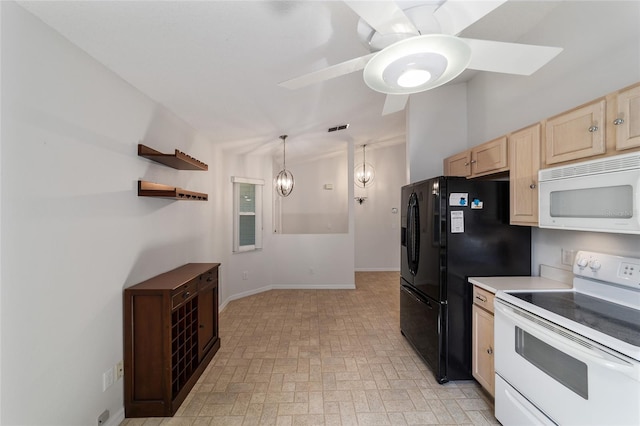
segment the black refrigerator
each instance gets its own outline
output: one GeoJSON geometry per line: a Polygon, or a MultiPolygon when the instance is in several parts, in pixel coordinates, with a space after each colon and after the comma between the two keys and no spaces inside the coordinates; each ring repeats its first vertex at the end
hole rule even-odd
{"type": "Polygon", "coordinates": [[[472,305],[472,286],[468,282],[469,276],[529,276],[531,271],[531,231],[529,227],[509,225],[509,181],[480,181],[454,177],[437,177],[402,187],[401,268],[400,293],[400,330],[434,373],[438,382],[471,379],[472,305]]]}

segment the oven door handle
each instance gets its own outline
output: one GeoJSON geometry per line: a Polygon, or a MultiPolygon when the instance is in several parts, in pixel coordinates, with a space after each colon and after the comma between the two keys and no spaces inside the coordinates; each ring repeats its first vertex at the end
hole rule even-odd
{"type": "Polygon", "coordinates": [[[640,363],[621,354],[614,353],[576,334],[542,318],[534,316],[519,308],[505,305],[503,301],[497,300],[495,304],[496,315],[504,315],[513,323],[525,331],[578,359],[586,359],[628,376],[640,383],[640,363]]]}

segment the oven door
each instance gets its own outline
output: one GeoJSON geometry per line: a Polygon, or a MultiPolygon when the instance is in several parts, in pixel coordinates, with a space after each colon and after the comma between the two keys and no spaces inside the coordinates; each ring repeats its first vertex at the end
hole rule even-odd
{"type": "MultiPolygon", "coordinates": [[[[496,298],[495,307],[495,366],[496,374],[547,417],[557,424],[568,425],[640,425],[640,362],[625,356],[564,328],[496,298]]],[[[505,413],[514,411],[514,403],[507,393],[495,391],[496,418],[502,422],[513,423],[513,418],[505,418],[505,413]]],[[[522,423],[527,423],[523,416],[522,423]]]]}

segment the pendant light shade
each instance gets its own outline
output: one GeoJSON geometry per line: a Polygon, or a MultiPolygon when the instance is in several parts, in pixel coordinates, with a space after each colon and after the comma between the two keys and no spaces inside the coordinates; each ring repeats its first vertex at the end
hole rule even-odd
{"type": "Polygon", "coordinates": [[[375,175],[375,171],[372,165],[366,162],[366,145],[363,145],[363,160],[360,164],[355,167],[354,172],[354,178],[356,185],[362,188],[368,187],[372,185],[375,175]]]}
{"type": "Polygon", "coordinates": [[[292,192],[294,185],[294,179],[293,175],[290,171],[286,169],[286,141],[287,135],[281,135],[279,138],[283,140],[283,169],[279,172],[274,181],[275,188],[279,196],[283,197],[287,197],[292,192]]]}

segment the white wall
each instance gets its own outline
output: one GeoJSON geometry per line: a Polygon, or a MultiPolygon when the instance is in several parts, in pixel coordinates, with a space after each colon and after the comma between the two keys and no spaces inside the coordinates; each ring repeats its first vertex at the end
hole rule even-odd
{"type": "MultiPolygon", "coordinates": [[[[353,203],[348,203],[348,218],[349,224],[347,233],[318,235],[301,235],[267,234],[265,245],[269,247],[268,257],[272,270],[273,288],[337,288],[350,289],[355,288],[354,233],[354,212],[353,203]]],[[[347,149],[347,164],[354,164],[354,146],[350,140],[347,149]]],[[[353,182],[353,167],[348,167],[347,182],[353,182]]],[[[348,185],[348,199],[352,201],[354,194],[353,185],[348,185]]],[[[276,196],[275,192],[271,191],[272,196],[276,196]]]]}
{"type": "Polygon", "coordinates": [[[443,174],[443,159],[468,147],[467,126],[467,95],[466,82],[442,87],[429,91],[411,95],[407,111],[407,147],[406,152],[409,169],[409,182],[416,182],[443,174]]]}
{"type": "Polygon", "coordinates": [[[2,260],[1,317],[2,425],[96,425],[98,414],[109,408],[113,425],[123,416],[123,381],[102,392],[102,373],[123,358],[122,289],[187,262],[211,262],[220,259],[215,243],[219,237],[217,196],[214,181],[220,161],[210,142],[197,135],[193,129],[86,55],[14,3],[2,2],[2,182],[1,205],[2,260]],[[211,165],[212,172],[177,171],[136,156],[139,141],[168,153],[176,147],[211,165]],[[175,185],[210,194],[210,202],[184,202],[138,197],[136,183],[141,178],[175,185]]]}
{"type": "MultiPolygon", "coordinates": [[[[373,166],[375,171],[374,183],[369,189],[355,188],[355,196],[365,196],[368,198],[362,204],[354,203],[355,217],[355,267],[357,271],[392,271],[400,269],[400,233],[401,187],[407,183],[406,174],[406,164],[405,143],[400,143],[395,145],[378,147],[374,145],[368,145],[366,153],[367,162],[373,166]],[[393,208],[397,209],[396,213],[391,212],[393,208]]],[[[356,150],[356,165],[362,161],[362,150],[356,150]]]]}
{"type": "MultiPolygon", "coordinates": [[[[354,230],[353,207],[348,202],[348,232],[337,234],[281,234],[273,232],[273,205],[276,195],[271,184],[276,173],[270,156],[245,155],[239,156],[227,155],[222,170],[223,175],[221,191],[224,195],[223,205],[232,206],[231,176],[265,179],[263,198],[263,249],[252,252],[232,253],[232,226],[226,226],[223,240],[222,257],[225,267],[222,273],[224,284],[220,290],[221,309],[225,307],[227,303],[235,299],[271,289],[295,288],[318,289],[330,288],[335,289],[343,289],[355,288],[354,265],[354,230]]],[[[230,207],[224,210],[225,223],[231,224],[232,212],[230,207]]],[[[353,163],[353,145],[348,143],[347,158],[348,163],[353,163]]],[[[348,169],[345,178],[347,182],[352,181],[353,169],[348,169]]],[[[353,188],[349,187],[347,191],[348,200],[353,199],[353,188]]]]}
{"type": "MultiPolygon", "coordinates": [[[[278,197],[275,208],[280,207],[281,215],[281,228],[277,232],[287,234],[325,234],[344,233],[348,232],[348,189],[349,183],[347,179],[348,168],[347,157],[347,144],[345,143],[343,152],[303,161],[290,162],[287,167],[293,174],[295,182],[294,189],[288,197],[278,197]],[[326,189],[324,185],[331,185],[332,189],[326,189]]],[[[278,165],[275,170],[280,171],[282,166],[278,165]]]]}
{"type": "MultiPolygon", "coordinates": [[[[634,1],[624,2],[598,1],[594,2],[563,2],[537,27],[523,38],[521,42],[562,46],[564,50],[557,58],[530,77],[520,77],[489,73],[482,73],[468,83],[469,145],[474,145],[518,129],[629,85],[640,81],[640,2],[634,1]]],[[[560,258],[562,248],[574,250],[583,249],[639,257],[640,236],[623,235],[541,229],[533,228],[532,253],[533,271],[537,273],[540,263],[561,267],[560,258]]]]}

